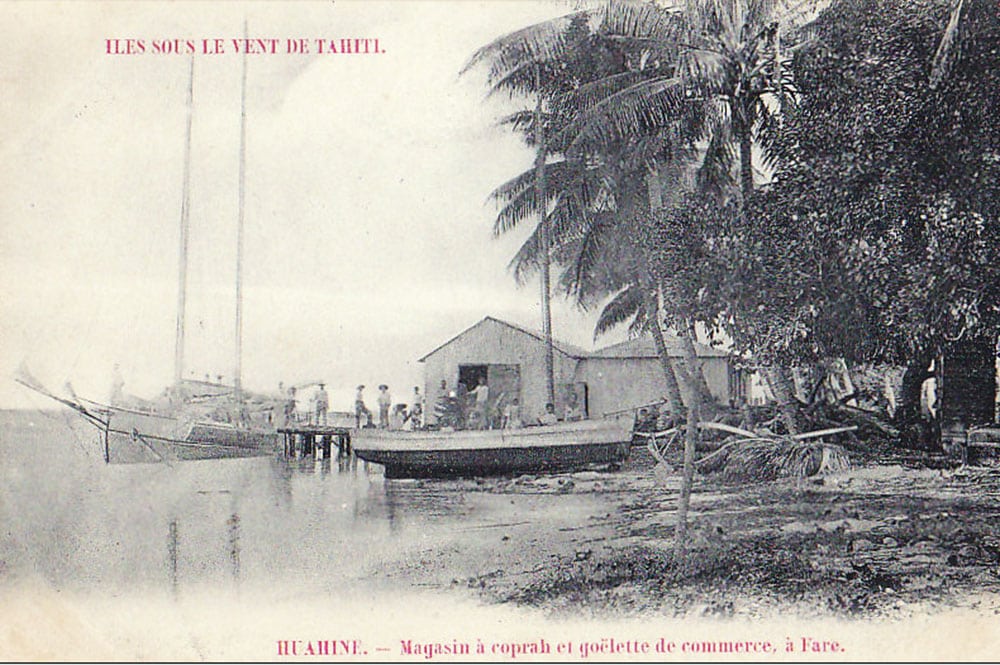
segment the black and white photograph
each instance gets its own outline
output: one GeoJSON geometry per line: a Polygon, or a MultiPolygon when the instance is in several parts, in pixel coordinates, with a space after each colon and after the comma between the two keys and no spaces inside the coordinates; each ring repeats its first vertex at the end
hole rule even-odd
{"type": "Polygon", "coordinates": [[[972,662],[1000,656],[1000,6],[998,0],[341,0],[198,2],[0,2],[0,661],[647,662],[972,662]]]}

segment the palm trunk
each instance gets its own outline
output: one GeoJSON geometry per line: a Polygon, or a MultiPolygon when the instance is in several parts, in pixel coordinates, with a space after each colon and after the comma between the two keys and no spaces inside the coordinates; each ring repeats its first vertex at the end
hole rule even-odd
{"type": "Polygon", "coordinates": [[[667,349],[659,318],[659,313],[657,307],[649,308],[652,295],[647,295],[647,309],[654,313],[649,320],[649,327],[660,362],[666,383],[668,408],[674,417],[679,417],[684,411],[682,395],[676,372],[676,366],[667,349]]]}
{"type": "Polygon", "coordinates": [[[685,360],[693,382],[693,389],[697,390],[703,404],[713,403],[714,398],[709,388],[704,374],[701,360],[697,354],[695,343],[697,336],[694,321],[688,318],[686,334],[680,336],[683,347],[685,360]]]}
{"type": "Polygon", "coordinates": [[[542,115],[542,101],[539,66],[535,64],[535,90],[539,90],[534,115],[536,147],[535,172],[535,191],[539,212],[539,219],[541,246],[541,293],[543,321],[543,334],[545,338],[545,369],[547,402],[555,404],[554,378],[554,359],[551,324],[550,285],[550,240],[547,217],[547,207],[545,173],[546,146],[542,115]]]}
{"type": "Polygon", "coordinates": [[[921,420],[920,410],[922,385],[925,380],[934,376],[927,370],[934,356],[933,350],[919,349],[908,363],[903,375],[899,398],[899,403],[895,412],[894,423],[901,431],[905,431],[908,426],[921,420]]]}
{"type": "MultiPolygon", "coordinates": [[[[688,413],[684,452],[684,460],[679,499],[677,523],[675,529],[674,558],[675,565],[680,565],[687,550],[687,517],[689,510],[694,472],[694,463],[695,449],[699,435],[698,429],[701,410],[701,398],[693,381],[686,386],[688,399],[688,413]]],[[[691,328],[684,330],[684,336],[688,342],[684,344],[685,357],[691,367],[696,366],[697,359],[693,353],[694,349],[693,340],[690,339],[691,328]]]]}
{"type": "Polygon", "coordinates": [[[748,109],[742,109],[743,115],[743,119],[740,124],[739,131],[740,163],[740,181],[742,198],[745,206],[750,199],[754,190],[752,164],[752,139],[750,131],[748,109]]]}
{"type": "MultiPolygon", "coordinates": [[[[651,281],[652,272],[645,247],[636,247],[643,262],[641,270],[645,271],[640,281],[644,296],[649,330],[659,357],[666,384],[668,408],[673,416],[678,417],[685,411],[678,377],[678,367],[669,354],[660,321],[661,302],[658,296],[654,299],[651,281]]],[[[650,213],[654,216],[663,205],[658,172],[655,167],[647,173],[645,182],[650,213]]]]}

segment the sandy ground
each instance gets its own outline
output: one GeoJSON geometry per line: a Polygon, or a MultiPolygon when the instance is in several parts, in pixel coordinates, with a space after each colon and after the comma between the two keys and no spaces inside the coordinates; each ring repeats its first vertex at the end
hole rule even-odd
{"type": "Polygon", "coordinates": [[[575,512],[568,514],[546,501],[548,514],[532,513],[531,519],[489,526],[489,533],[438,543],[418,558],[386,575],[430,588],[471,588],[486,601],[536,607],[550,615],[711,617],[779,617],[790,611],[802,618],[849,617],[905,618],[958,608],[1000,615],[1000,470],[907,468],[898,464],[867,465],[835,476],[744,485],[724,485],[707,478],[697,479],[690,515],[692,532],[688,559],[677,566],[671,556],[679,479],[676,473],[662,471],[641,455],[624,471],[613,475],[592,472],[470,483],[463,490],[502,496],[521,510],[531,512],[531,499],[552,494],[592,496],[592,503],[574,501],[575,512]]]}

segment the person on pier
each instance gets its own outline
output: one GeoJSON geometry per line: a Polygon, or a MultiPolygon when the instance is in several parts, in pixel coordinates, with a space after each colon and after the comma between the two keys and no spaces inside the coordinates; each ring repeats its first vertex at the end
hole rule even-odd
{"type": "Polygon", "coordinates": [[[503,429],[519,429],[524,426],[521,419],[520,410],[519,398],[514,397],[511,403],[504,406],[503,421],[503,429]]]}
{"type": "Polygon", "coordinates": [[[555,408],[553,403],[550,402],[545,404],[545,412],[538,419],[539,425],[553,425],[558,422],[558,418],[555,412],[555,408]]]}
{"type": "Polygon", "coordinates": [[[296,395],[296,388],[293,386],[288,389],[288,396],[285,402],[283,414],[284,418],[284,426],[287,427],[294,424],[296,419],[297,400],[296,395]]]}
{"type": "Polygon", "coordinates": [[[389,426],[389,413],[392,402],[391,396],[389,392],[387,384],[380,384],[379,389],[378,403],[379,411],[379,429],[387,429],[389,426]]]}
{"type": "Polygon", "coordinates": [[[404,426],[408,419],[408,415],[406,409],[407,405],[403,404],[396,404],[394,407],[390,416],[389,425],[389,430],[403,430],[404,426]]]}
{"type": "Polygon", "coordinates": [[[356,427],[359,429],[370,424],[371,422],[371,411],[365,406],[363,391],[364,393],[365,385],[357,385],[357,389],[355,399],[355,405],[356,427]],[[365,422],[361,422],[363,418],[365,422]]]}
{"type": "Polygon", "coordinates": [[[418,386],[415,386],[409,412],[409,422],[414,429],[419,429],[422,425],[424,406],[424,401],[423,397],[418,386]]]}
{"type": "Polygon", "coordinates": [[[569,399],[565,409],[564,416],[564,420],[568,422],[579,421],[584,419],[584,414],[580,404],[578,396],[576,392],[570,392],[569,399]]]}
{"type": "Polygon", "coordinates": [[[325,390],[325,384],[320,383],[315,398],[315,424],[320,425],[326,425],[329,403],[329,398],[328,394],[325,390]]]}
{"type": "Polygon", "coordinates": [[[478,386],[471,392],[474,396],[474,410],[478,415],[477,420],[479,429],[485,429],[489,426],[488,419],[489,388],[485,377],[479,377],[478,386]]]}

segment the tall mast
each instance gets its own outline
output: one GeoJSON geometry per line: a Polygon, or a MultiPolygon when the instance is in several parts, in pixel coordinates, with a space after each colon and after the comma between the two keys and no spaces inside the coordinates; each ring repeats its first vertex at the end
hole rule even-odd
{"type": "Polygon", "coordinates": [[[536,62],[534,68],[535,85],[537,98],[534,114],[536,152],[535,169],[535,193],[540,216],[539,225],[541,244],[541,293],[543,321],[543,333],[546,345],[545,352],[546,396],[548,402],[555,403],[554,386],[554,365],[551,323],[550,288],[550,238],[547,217],[547,207],[545,173],[546,148],[542,114],[543,98],[540,77],[540,65],[536,62]]]}
{"type": "MultiPolygon", "coordinates": [[[[245,206],[245,163],[246,141],[246,96],[247,62],[246,48],[244,46],[243,53],[241,92],[241,113],[240,136],[238,205],[237,245],[236,264],[236,302],[235,331],[236,342],[235,377],[234,382],[235,396],[238,403],[242,403],[242,273],[245,206]]],[[[244,38],[247,39],[247,23],[245,19],[244,24],[244,38]]]]}
{"type": "Polygon", "coordinates": [[[190,166],[193,112],[193,81],[194,57],[192,56],[190,67],[187,100],[187,111],[183,174],[182,196],[179,241],[179,252],[178,291],[176,321],[175,354],[174,380],[175,386],[179,386],[183,378],[185,335],[186,292],[187,288],[187,264],[189,237],[190,194],[190,166]]]}

